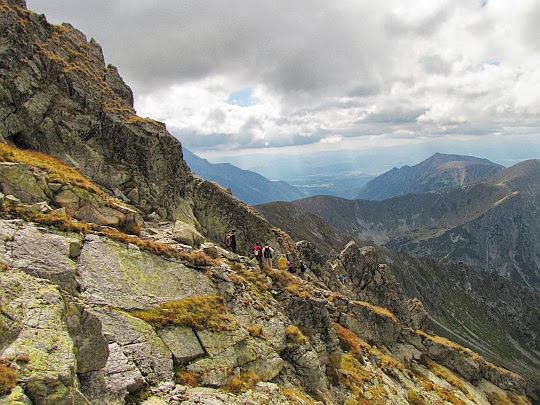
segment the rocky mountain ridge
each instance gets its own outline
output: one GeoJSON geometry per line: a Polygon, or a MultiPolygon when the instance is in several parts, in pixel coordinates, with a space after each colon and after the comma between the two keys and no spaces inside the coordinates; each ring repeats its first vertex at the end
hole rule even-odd
{"type": "Polygon", "coordinates": [[[357,195],[356,199],[382,200],[407,194],[422,193],[458,186],[462,186],[480,181],[492,176],[505,168],[488,160],[469,156],[453,155],[437,153],[414,166],[404,166],[400,168],[395,168],[377,177],[366,184],[357,195]]]}
{"type": "MultiPolygon", "coordinates": [[[[0,90],[0,134],[2,138],[22,148],[40,151],[57,157],[77,168],[110,194],[134,206],[145,219],[181,220],[215,241],[223,241],[227,232],[233,228],[237,229],[239,241],[248,236],[259,241],[269,240],[277,244],[276,234],[270,225],[238,200],[231,198],[227,190],[193,175],[183,159],[181,144],[167,132],[165,125],[150,119],[138,117],[133,108],[133,95],[114,66],[105,64],[101,48],[94,40],[87,41],[85,35],[68,24],[57,26],[48,24],[44,16],[39,16],[27,10],[23,1],[2,1],[0,28],[0,71],[2,75],[0,90]]],[[[239,245],[246,247],[251,241],[239,245]]]]}

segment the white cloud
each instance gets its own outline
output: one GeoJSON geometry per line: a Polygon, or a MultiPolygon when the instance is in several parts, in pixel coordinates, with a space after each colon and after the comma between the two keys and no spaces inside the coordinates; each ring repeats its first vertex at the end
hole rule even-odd
{"type": "Polygon", "coordinates": [[[339,0],[332,2],[313,0],[279,2],[196,0],[129,0],[87,2],[82,0],[27,0],[28,8],[45,13],[52,22],[69,21],[103,46],[107,61],[118,66],[121,74],[134,89],[138,113],[166,122],[169,130],[194,150],[280,147],[296,145],[344,144],[349,139],[372,137],[372,144],[388,142],[390,138],[428,138],[451,134],[497,134],[510,137],[516,131],[539,134],[540,84],[540,42],[537,28],[540,23],[540,4],[535,0],[500,0],[487,2],[480,0],[424,0],[405,3],[399,0],[366,1],[339,0]],[[249,102],[230,102],[230,95],[243,89],[252,89],[249,102]]]}

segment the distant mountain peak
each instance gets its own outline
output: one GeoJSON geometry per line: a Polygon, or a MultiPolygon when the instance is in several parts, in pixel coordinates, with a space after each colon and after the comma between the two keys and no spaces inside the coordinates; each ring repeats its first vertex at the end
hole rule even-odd
{"type": "Polygon", "coordinates": [[[407,194],[428,192],[445,188],[470,184],[483,180],[503,170],[505,168],[488,160],[476,157],[441,153],[437,152],[427,159],[413,166],[404,166],[400,168],[395,168],[370,181],[360,192],[356,198],[362,199],[381,200],[407,194]]]}

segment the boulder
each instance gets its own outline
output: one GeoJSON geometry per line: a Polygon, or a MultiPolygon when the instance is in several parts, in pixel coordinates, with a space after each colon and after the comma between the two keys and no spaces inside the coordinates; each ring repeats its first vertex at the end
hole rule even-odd
{"type": "Polygon", "coordinates": [[[81,238],[76,234],[71,234],[66,237],[48,232],[37,226],[19,224],[15,229],[12,222],[0,220],[0,232],[13,236],[0,241],[0,245],[4,245],[0,250],[4,251],[4,259],[11,267],[18,268],[32,275],[47,279],[69,293],[74,295],[78,294],[79,285],[76,279],[76,264],[70,257],[70,247],[73,242],[81,243],[81,238]]]}
{"type": "Polygon", "coordinates": [[[198,248],[204,241],[204,237],[192,226],[187,224],[180,221],[176,221],[173,230],[173,234],[172,238],[177,242],[198,248]]]}
{"type": "Polygon", "coordinates": [[[191,328],[183,326],[177,326],[173,327],[167,327],[157,333],[171,352],[175,363],[182,365],[186,364],[193,360],[205,356],[205,351],[201,346],[197,337],[191,328]]]}
{"type": "Polygon", "coordinates": [[[40,186],[30,168],[27,164],[20,163],[0,162],[0,182],[3,193],[7,195],[11,194],[17,196],[23,203],[32,204],[49,200],[40,186]]]}

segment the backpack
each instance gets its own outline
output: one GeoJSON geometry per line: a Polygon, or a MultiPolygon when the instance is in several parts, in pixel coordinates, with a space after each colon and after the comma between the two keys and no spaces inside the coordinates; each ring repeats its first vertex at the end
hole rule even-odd
{"type": "Polygon", "coordinates": [[[259,256],[260,248],[259,246],[254,246],[253,251],[254,256],[259,256]]]}
{"type": "Polygon", "coordinates": [[[265,247],[263,250],[263,256],[266,258],[270,258],[272,257],[272,253],[269,247],[265,247]]]}
{"type": "Polygon", "coordinates": [[[229,246],[231,245],[231,240],[232,234],[227,234],[226,239],[226,245],[229,246]]]}
{"type": "Polygon", "coordinates": [[[278,268],[282,269],[286,269],[288,264],[287,265],[287,261],[286,257],[282,256],[278,261],[278,268]]]}

